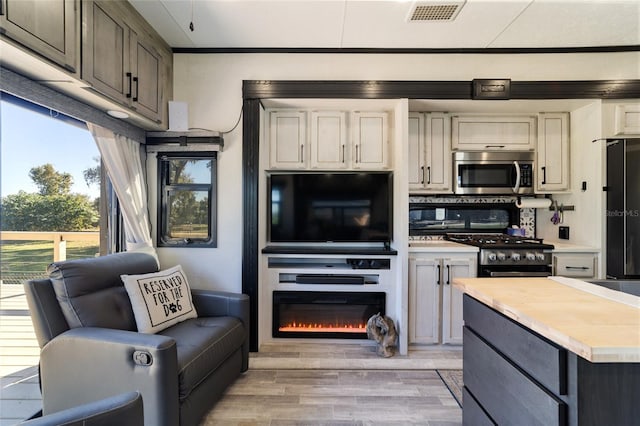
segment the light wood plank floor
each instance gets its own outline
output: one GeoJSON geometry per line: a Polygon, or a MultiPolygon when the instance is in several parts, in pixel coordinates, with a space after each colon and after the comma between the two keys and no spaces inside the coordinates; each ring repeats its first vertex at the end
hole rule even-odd
{"type": "Polygon", "coordinates": [[[462,410],[434,370],[298,370],[250,370],[234,383],[204,419],[201,426],[226,425],[268,425],[272,426],[289,425],[364,425],[380,426],[405,425],[427,425],[452,426],[462,424],[462,410]]]}
{"type": "MultiPolygon", "coordinates": [[[[422,350],[412,349],[408,355],[382,359],[375,354],[373,342],[357,341],[353,343],[328,344],[324,343],[271,343],[262,345],[259,352],[250,354],[250,369],[228,391],[208,415],[202,425],[401,425],[405,424],[438,425],[461,425],[461,410],[434,369],[462,369],[462,351],[458,348],[427,347],[422,350]]],[[[41,409],[41,396],[38,386],[37,367],[39,352],[21,285],[0,285],[0,426],[14,425],[41,409]]]]}

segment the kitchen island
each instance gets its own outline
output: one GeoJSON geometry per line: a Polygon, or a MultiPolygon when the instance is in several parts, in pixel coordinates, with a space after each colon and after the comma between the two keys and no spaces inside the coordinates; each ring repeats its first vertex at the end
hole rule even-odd
{"type": "Polygon", "coordinates": [[[640,415],[640,298],[577,280],[553,277],[549,278],[457,278],[454,283],[464,294],[464,340],[463,355],[464,377],[464,424],[614,425],[636,425],[640,415]]]}

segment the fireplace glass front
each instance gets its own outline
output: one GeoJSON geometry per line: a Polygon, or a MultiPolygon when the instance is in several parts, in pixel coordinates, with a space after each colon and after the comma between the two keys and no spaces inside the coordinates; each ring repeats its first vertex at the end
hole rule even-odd
{"type": "Polygon", "coordinates": [[[366,325],[369,318],[378,313],[385,315],[385,292],[325,292],[303,291],[273,291],[273,337],[288,338],[329,338],[352,339],[367,339],[366,325]]]}

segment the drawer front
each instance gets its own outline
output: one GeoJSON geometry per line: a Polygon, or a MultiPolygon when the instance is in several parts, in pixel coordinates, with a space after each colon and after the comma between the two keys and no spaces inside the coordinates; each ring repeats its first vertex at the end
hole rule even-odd
{"type": "Polygon", "coordinates": [[[566,425],[566,404],[535,383],[477,336],[466,326],[463,333],[464,337],[463,359],[464,371],[463,383],[476,399],[479,404],[498,425],[538,425],[543,426],[566,425]]]}
{"type": "Polygon", "coordinates": [[[595,268],[595,258],[593,255],[581,256],[578,255],[574,256],[566,256],[553,256],[553,271],[554,275],[570,277],[594,277],[596,273],[595,268]]]}
{"type": "Polygon", "coordinates": [[[466,326],[470,328],[532,377],[556,395],[566,395],[567,387],[567,351],[544,338],[527,329],[469,296],[464,295],[464,321],[466,326]]]}
{"type": "Polygon", "coordinates": [[[463,387],[463,426],[492,426],[496,425],[486,413],[466,387],[463,387]]]}

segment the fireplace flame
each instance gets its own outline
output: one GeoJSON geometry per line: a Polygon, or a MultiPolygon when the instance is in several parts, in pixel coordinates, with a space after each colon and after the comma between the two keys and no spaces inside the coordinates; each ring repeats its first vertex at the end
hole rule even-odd
{"type": "Polygon", "coordinates": [[[362,323],[358,324],[333,324],[311,323],[301,323],[293,322],[279,327],[279,332],[320,332],[343,333],[362,333],[366,331],[366,324],[362,323]]]}

